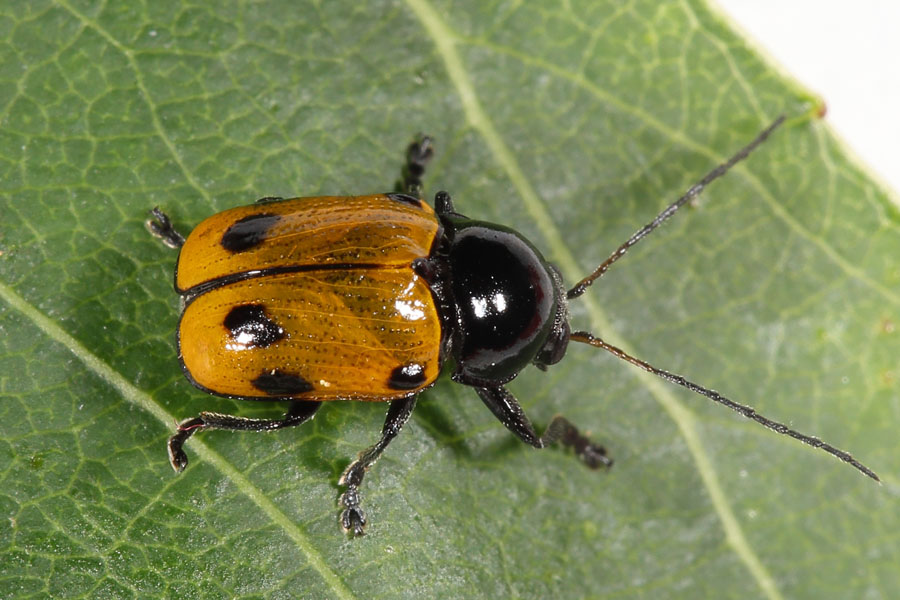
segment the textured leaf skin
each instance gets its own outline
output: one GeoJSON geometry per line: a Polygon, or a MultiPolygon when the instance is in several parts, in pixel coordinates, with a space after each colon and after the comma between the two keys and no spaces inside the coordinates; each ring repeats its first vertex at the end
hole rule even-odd
{"type": "Polygon", "coordinates": [[[704,2],[405,2],[133,3],[37,0],[0,6],[0,508],[0,598],[895,598],[900,596],[898,482],[900,467],[900,218],[897,199],[874,184],[817,117],[821,103],[758,57],[704,2]],[[575,327],[590,327],[662,367],[674,370],[850,450],[885,478],[881,487],[822,454],[761,429],[697,396],[640,378],[631,367],[585,347],[546,373],[527,371],[511,386],[538,424],[561,411],[604,441],[617,461],[610,473],[590,473],[564,452],[526,449],[495,421],[471,392],[443,380],[425,394],[412,421],[366,480],[364,499],[371,521],[366,538],[350,541],[337,529],[337,477],[351,458],[377,437],[385,406],[331,403],[303,428],[270,435],[211,433],[190,441],[191,466],[176,478],[163,450],[174,421],[205,409],[268,416],[278,411],[206,396],[182,378],[173,348],[178,309],[171,280],[176,255],[149,237],[143,225],[147,209],[160,204],[185,231],[214,212],[267,196],[365,194],[391,189],[405,144],[420,130],[436,137],[439,151],[426,181],[430,193],[447,188],[464,213],[524,231],[573,281],[780,112],[790,121],[762,150],[616,266],[572,311],[575,327]]]}

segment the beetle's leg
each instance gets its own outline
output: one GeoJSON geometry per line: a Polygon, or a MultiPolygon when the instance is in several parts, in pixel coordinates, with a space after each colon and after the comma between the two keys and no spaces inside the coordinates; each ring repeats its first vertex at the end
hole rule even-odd
{"type": "Polygon", "coordinates": [[[209,412],[203,412],[197,417],[183,421],[178,426],[176,433],[169,439],[168,448],[170,462],[175,472],[182,472],[188,463],[188,459],[182,448],[183,444],[195,433],[204,429],[223,429],[237,431],[256,431],[260,432],[269,431],[300,425],[310,419],[320,407],[321,402],[308,400],[294,400],[291,404],[284,418],[279,420],[254,419],[209,412]]]}
{"type": "Polygon", "coordinates": [[[436,193],[434,200],[434,208],[436,213],[440,215],[449,215],[456,214],[454,208],[450,194],[445,191],[440,191],[436,193]]]}
{"type": "Polygon", "coordinates": [[[605,448],[592,442],[580,433],[572,423],[560,415],[555,416],[545,431],[543,436],[538,437],[530,421],[513,395],[501,386],[486,388],[476,388],[477,393],[485,404],[504,425],[526,443],[536,448],[544,448],[556,442],[574,449],[577,456],[590,468],[608,467],[613,464],[613,460],[607,456],[605,448]]]}
{"type": "Polygon", "coordinates": [[[344,506],[341,516],[341,523],[344,529],[355,535],[362,535],[367,521],[364,512],[360,506],[359,488],[368,469],[377,460],[388,445],[397,435],[408,419],[416,403],[416,395],[408,398],[397,399],[391,402],[383,428],[381,438],[377,443],[360,453],[355,461],[348,466],[341,477],[339,483],[347,488],[340,498],[340,504],[344,506]]]}
{"type": "Polygon", "coordinates": [[[150,212],[153,218],[147,220],[145,224],[148,230],[155,236],[162,240],[168,246],[175,249],[179,249],[184,244],[185,240],[184,236],[175,230],[171,222],[170,218],[157,207],[154,207],[150,212]]]}
{"type": "Polygon", "coordinates": [[[433,155],[433,139],[429,136],[420,134],[407,148],[406,161],[401,173],[400,192],[422,199],[423,185],[421,179],[424,174],[426,166],[433,155]]]}

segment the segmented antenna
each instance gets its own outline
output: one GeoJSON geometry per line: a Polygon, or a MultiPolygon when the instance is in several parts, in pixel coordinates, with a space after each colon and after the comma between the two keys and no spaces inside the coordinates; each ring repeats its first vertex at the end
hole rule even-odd
{"type": "MultiPolygon", "coordinates": [[[[872,479],[880,481],[879,477],[870,469],[858,461],[852,455],[817,438],[796,431],[784,424],[764,417],[751,407],[734,402],[715,391],[696,384],[679,375],[657,368],[642,360],[632,356],[588,332],[579,331],[571,333],[569,339],[603,349],[624,360],[669,382],[679,385],[719,403],[776,432],[794,438],[808,445],[822,450],[849,464],[872,479]]],[[[655,219],[636,232],[589,275],[576,284],[567,294],[568,299],[577,298],[615,262],[633,246],[671,216],[683,205],[701,193],[708,184],[723,175],[737,163],[744,159],[765,140],[786,118],[782,115],[760,133],[757,137],[728,160],[714,169],[676,201],[663,210],[655,219]]]]}
{"type": "Polygon", "coordinates": [[[669,382],[677,384],[727,407],[760,424],[778,433],[794,438],[808,445],[822,450],[849,464],[864,474],[873,479],[880,482],[880,478],[870,469],[855,459],[852,455],[829,444],[818,438],[797,432],[786,425],[762,416],[751,407],[737,403],[725,397],[713,390],[705,388],[688,380],[682,376],[659,369],[642,360],[635,358],[619,348],[610,344],[588,332],[580,331],[571,333],[570,340],[587,344],[597,348],[601,348],[626,361],[669,382]]]}
{"type": "Polygon", "coordinates": [[[583,294],[586,289],[606,272],[610,266],[620,258],[633,246],[675,213],[680,208],[689,201],[699,195],[709,183],[722,176],[736,164],[747,157],[750,153],[766,140],[773,131],[785,121],[785,115],[781,115],[752,141],[724,163],[719,165],[693,186],[681,197],[666,208],[652,221],[633,234],[627,241],[618,248],[588,276],[580,281],[567,292],[568,299],[573,299],[583,294]]]}

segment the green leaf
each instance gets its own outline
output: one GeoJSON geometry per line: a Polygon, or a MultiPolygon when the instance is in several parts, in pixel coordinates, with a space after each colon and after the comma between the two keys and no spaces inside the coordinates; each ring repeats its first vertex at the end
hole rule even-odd
{"type": "Polygon", "coordinates": [[[900,489],[900,215],[896,199],[872,182],[816,116],[822,104],[759,57],[705,2],[402,2],[134,3],[34,0],[0,7],[0,549],[0,597],[35,598],[895,598],[900,596],[898,493],[900,489]],[[617,463],[609,473],[591,473],[561,450],[534,451],[515,440],[468,390],[444,378],[424,395],[410,423],[367,477],[362,496],[371,521],[366,538],[349,540],[337,526],[338,476],[355,454],[377,438],[385,409],[383,404],[330,403],[307,426],[268,435],[207,433],[189,441],[190,468],[176,477],[167,464],[165,442],[175,421],[205,410],[271,416],[279,409],[206,396],[180,374],[173,339],[179,304],[170,284],[175,257],[143,228],[148,209],[161,205],[184,231],[216,211],[272,195],[363,194],[392,188],[405,144],[419,131],[435,135],[438,153],[425,181],[431,193],[447,188],[462,213],[522,230],[572,282],[781,112],[789,121],[765,146],[622,260],[571,309],[574,328],[591,328],[636,354],[848,450],[884,477],[880,487],[839,462],[586,346],[572,345],[565,360],[544,374],[530,368],[509,386],[538,425],[563,412],[606,444],[617,463]]]}

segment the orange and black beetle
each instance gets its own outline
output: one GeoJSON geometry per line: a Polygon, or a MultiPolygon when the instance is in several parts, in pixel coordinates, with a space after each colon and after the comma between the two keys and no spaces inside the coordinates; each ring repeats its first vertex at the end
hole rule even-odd
{"type": "Polygon", "coordinates": [[[567,292],[559,273],[528,240],[510,228],[471,219],[456,212],[446,191],[436,194],[434,211],[421,198],[421,176],[433,149],[427,136],[410,146],[400,192],[353,197],[265,198],[255,204],[224,211],[201,222],[185,241],[158,208],[147,226],[167,244],[180,249],[174,284],[185,305],[178,329],[179,357],[186,376],[198,389],[237,399],[291,401],[283,420],[250,419],[208,412],[182,422],[168,444],[171,465],[180,473],[188,463],[182,444],[201,428],[264,431],[299,425],[311,418],[324,400],[391,401],[381,439],[350,464],[342,476],[342,527],[361,535],[367,520],[360,506],[359,487],[366,471],[399,432],[413,410],[418,393],[434,384],[445,362],[454,364],[453,380],[472,387],[500,421],[525,442],[539,449],[558,441],[572,448],[590,468],[612,465],[603,447],[590,442],[566,419],[557,415],[541,437],[505,385],[530,363],[544,370],[562,359],[571,340],[603,348],[636,365],[723,404],[768,427],[829,451],[874,478],[874,474],[846,453],[764,417],[709,390],[636,359],[587,332],[570,332],[566,302],[581,295],[613,262],[712,181],[748,155],[781,122],[780,118],[733,158],[716,169],[621,246],[591,274],[567,292]]]}

